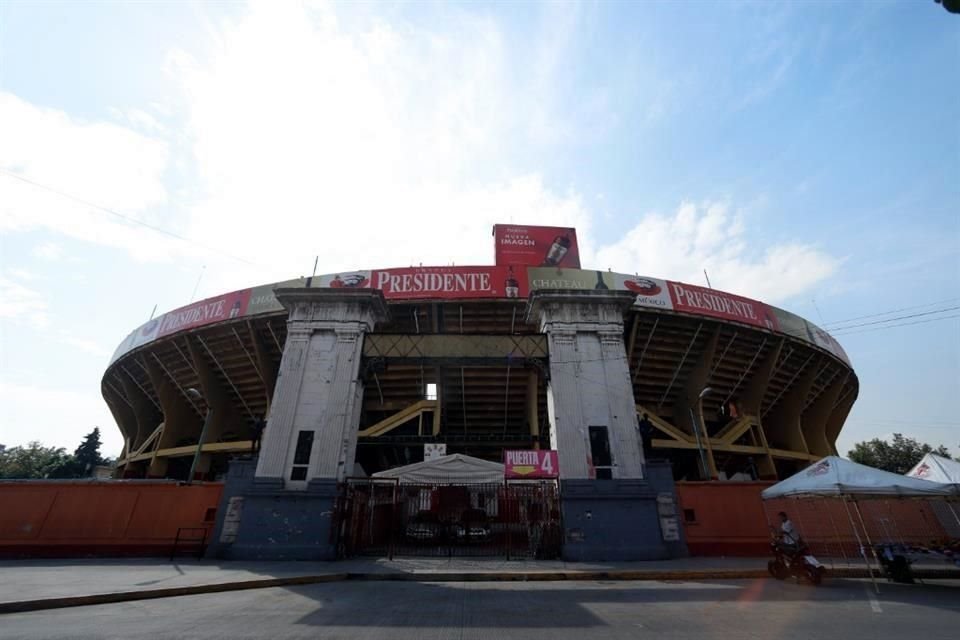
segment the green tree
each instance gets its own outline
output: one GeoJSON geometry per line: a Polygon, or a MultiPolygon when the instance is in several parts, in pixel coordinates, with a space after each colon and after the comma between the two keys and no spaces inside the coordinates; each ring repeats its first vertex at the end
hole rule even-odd
{"type": "Polygon", "coordinates": [[[929,452],[947,458],[951,457],[947,449],[942,445],[935,448],[928,444],[919,442],[913,438],[905,438],[902,434],[894,433],[892,443],[875,437],[873,440],[856,443],[853,449],[848,452],[848,457],[855,462],[876,468],[900,474],[906,473],[914,466],[929,452]]]}
{"type": "Polygon", "coordinates": [[[0,452],[0,478],[7,479],[35,479],[68,477],[69,469],[72,459],[63,448],[46,447],[35,441],[25,446],[12,447],[0,452]]]}
{"type": "Polygon", "coordinates": [[[91,475],[95,466],[103,464],[104,460],[100,454],[100,448],[101,444],[99,428],[95,427],[93,431],[86,435],[83,441],[76,449],[73,456],[79,468],[79,473],[78,477],[83,477],[91,475]]]}

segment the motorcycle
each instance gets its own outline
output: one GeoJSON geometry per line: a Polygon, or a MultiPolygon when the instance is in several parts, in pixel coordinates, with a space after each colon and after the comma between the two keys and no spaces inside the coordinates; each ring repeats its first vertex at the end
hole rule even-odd
{"type": "Polygon", "coordinates": [[[815,585],[820,585],[827,568],[819,562],[810,552],[809,548],[800,537],[796,545],[790,545],[784,544],[779,536],[773,535],[771,543],[771,548],[774,558],[768,562],[768,571],[776,580],[784,580],[791,575],[795,577],[798,582],[804,579],[815,585]]]}

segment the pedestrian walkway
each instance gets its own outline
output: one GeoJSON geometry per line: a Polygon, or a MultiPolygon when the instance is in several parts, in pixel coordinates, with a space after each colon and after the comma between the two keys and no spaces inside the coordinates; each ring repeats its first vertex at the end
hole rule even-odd
{"type": "MultiPolygon", "coordinates": [[[[624,580],[668,580],[753,579],[767,577],[766,558],[689,558],[658,561],[602,563],[571,563],[560,561],[509,561],[500,559],[420,558],[377,559],[369,558],[332,562],[263,562],[139,559],[73,559],[0,561],[0,613],[142,599],[343,580],[410,580],[426,582],[457,581],[624,580]]],[[[833,566],[829,575],[836,577],[868,577],[863,565],[841,563],[833,566]]],[[[950,574],[960,577],[960,570],[950,574]]]]}

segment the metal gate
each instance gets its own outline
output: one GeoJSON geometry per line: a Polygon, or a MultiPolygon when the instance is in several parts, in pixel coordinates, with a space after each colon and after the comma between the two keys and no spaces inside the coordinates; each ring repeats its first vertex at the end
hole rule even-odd
{"type": "Polygon", "coordinates": [[[352,479],[344,483],[338,506],[335,533],[340,558],[360,555],[456,557],[485,556],[550,559],[559,557],[563,538],[562,533],[559,488],[556,481],[453,485],[435,484],[399,484],[396,480],[352,479]]]}

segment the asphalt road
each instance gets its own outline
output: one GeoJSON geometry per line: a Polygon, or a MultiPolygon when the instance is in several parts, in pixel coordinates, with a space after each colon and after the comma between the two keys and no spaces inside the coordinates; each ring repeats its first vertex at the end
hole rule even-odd
{"type": "Polygon", "coordinates": [[[769,580],[748,581],[646,582],[429,583],[356,581],[162,599],[0,616],[0,638],[150,638],[270,638],[429,640],[490,638],[498,640],[680,639],[802,639],[867,638],[871,640],[956,639],[960,625],[960,582],[919,585],[881,585],[881,595],[875,596],[868,582],[835,580],[819,587],[769,580]]]}

